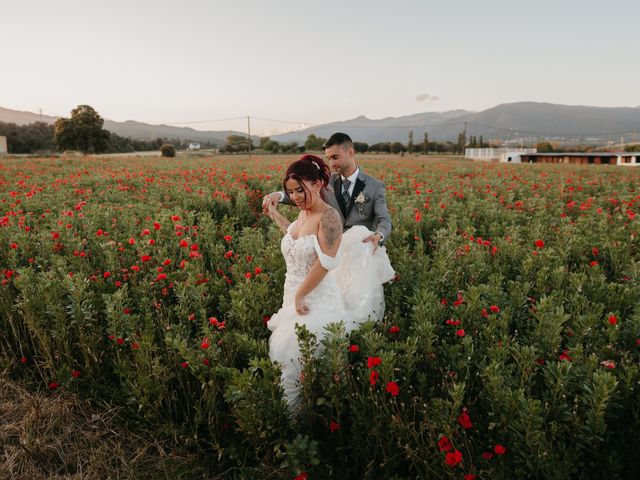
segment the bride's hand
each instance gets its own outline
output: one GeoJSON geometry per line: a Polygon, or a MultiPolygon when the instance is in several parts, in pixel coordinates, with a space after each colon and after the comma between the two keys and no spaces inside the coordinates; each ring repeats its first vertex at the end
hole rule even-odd
{"type": "Polygon", "coordinates": [[[262,205],[263,213],[270,215],[272,210],[276,208],[280,198],[279,192],[274,192],[264,196],[262,205]]]}
{"type": "Polygon", "coordinates": [[[302,297],[296,294],[295,297],[295,306],[296,312],[300,315],[304,315],[308,313],[309,311],[309,307],[304,304],[304,297],[302,297]]]}

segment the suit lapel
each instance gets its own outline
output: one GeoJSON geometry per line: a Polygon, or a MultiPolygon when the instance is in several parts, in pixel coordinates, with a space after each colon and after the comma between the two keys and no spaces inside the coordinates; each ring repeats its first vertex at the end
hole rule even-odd
{"type": "Polygon", "coordinates": [[[360,172],[356,181],[352,195],[349,204],[346,209],[345,220],[348,216],[355,203],[355,200],[360,192],[362,192],[366,185],[362,177],[362,169],[360,172]]]}

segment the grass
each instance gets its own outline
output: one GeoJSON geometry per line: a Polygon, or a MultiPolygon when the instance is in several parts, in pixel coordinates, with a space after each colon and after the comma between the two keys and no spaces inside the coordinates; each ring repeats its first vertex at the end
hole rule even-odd
{"type": "Polygon", "coordinates": [[[133,432],[127,428],[117,409],[107,407],[98,409],[66,392],[54,396],[31,392],[27,386],[9,379],[6,374],[0,373],[0,480],[27,479],[31,480],[52,479],[206,479],[226,478],[224,474],[212,474],[206,470],[207,460],[178,450],[156,439],[148,432],[133,432]]]}

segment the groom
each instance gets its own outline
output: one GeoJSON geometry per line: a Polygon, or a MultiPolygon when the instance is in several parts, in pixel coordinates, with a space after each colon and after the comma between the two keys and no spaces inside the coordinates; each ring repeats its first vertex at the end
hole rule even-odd
{"type": "MultiPolygon", "coordinates": [[[[392,229],[392,225],[385,198],[385,186],[381,181],[364,173],[355,163],[355,154],[353,142],[347,134],[341,133],[334,133],[323,146],[329,165],[334,172],[330,178],[326,201],[340,213],[344,231],[355,225],[362,225],[375,232],[362,241],[372,243],[374,252],[389,236],[392,229]]],[[[274,192],[265,196],[263,200],[263,209],[268,209],[269,204],[283,203],[290,204],[289,199],[281,192],[274,192]]]]}

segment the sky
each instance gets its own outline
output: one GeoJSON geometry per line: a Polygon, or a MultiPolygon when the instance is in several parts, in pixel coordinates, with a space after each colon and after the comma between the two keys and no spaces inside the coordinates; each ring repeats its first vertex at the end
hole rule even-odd
{"type": "Polygon", "coordinates": [[[502,103],[530,101],[610,107],[640,105],[640,28],[640,0],[541,0],[533,1],[509,0],[385,0],[320,0],[173,0],[0,0],[0,107],[66,117],[79,104],[90,104],[106,119],[187,126],[200,130],[245,130],[250,115],[252,134],[272,134],[305,126],[350,119],[362,115],[372,119],[460,109],[480,111],[502,103]]]}

